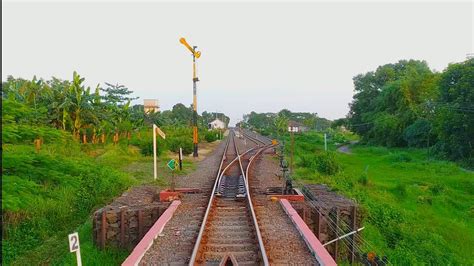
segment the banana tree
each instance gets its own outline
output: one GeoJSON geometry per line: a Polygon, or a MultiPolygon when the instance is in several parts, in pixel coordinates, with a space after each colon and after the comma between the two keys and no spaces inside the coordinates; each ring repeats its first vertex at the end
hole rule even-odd
{"type": "Polygon", "coordinates": [[[84,82],[84,78],[82,78],[74,71],[73,80],[70,87],[71,100],[69,116],[73,122],[73,136],[78,139],[80,129],[84,127],[90,127],[90,125],[96,122],[97,118],[93,111],[93,107],[91,104],[92,98],[90,92],[90,87],[85,88],[82,84],[84,82]]]}

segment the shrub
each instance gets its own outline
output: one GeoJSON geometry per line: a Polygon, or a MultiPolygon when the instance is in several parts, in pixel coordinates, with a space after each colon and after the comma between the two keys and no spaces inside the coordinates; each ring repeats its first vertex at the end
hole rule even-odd
{"type": "Polygon", "coordinates": [[[369,181],[368,174],[368,173],[364,171],[360,176],[357,181],[359,181],[357,182],[364,186],[367,186],[369,181]]]}
{"type": "Polygon", "coordinates": [[[15,145],[6,147],[7,151],[3,154],[2,177],[3,181],[2,194],[6,200],[2,201],[3,219],[3,257],[5,265],[9,265],[17,258],[52,237],[63,235],[65,230],[71,230],[87,217],[94,207],[102,204],[131,185],[132,180],[120,172],[110,167],[97,163],[82,153],[65,156],[60,152],[52,154],[45,152],[36,153],[31,145],[15,145]]]}
{"type": "Polygon", "coordinates": [[[421,204],[425,204],[425,203],[429,205],[432,205],[432,198],[428,196],[418,196],[417,201],[417,202],[421,204]]]}
{"type": "Polygon", "coordinates": [[[395,192],[400,196],[406,196],[407,192],[406,187],[406,185],[402,183],[399,183],[395,188],[395,192]]]}
{"type": "Polygon", "coordinates": [[[169,150],[175,152],[179,152],[179,148],[182,148],[183,154],[191,154],[193,151],[193,140],[190,138],[186,136],[179,136],[181,137],[176,137],[168,139],[168,144],[169,150]]]}
{"type": "Polygon", "coordinates": [[[315,167],[315,163],[316,159],[314,155],[310,154],[303,154],[299,156],[300,160],[298,164],[299,166],[307,168],[313,168],[315,167]]]}
{"type": "Polygon", "coordinates": [[[413,147],[426,147],[430,139],[434,142],[435,137],[432,133],[432,126],[431,122],[422,118],[417,120],[412,124],[405,129],[403,135],[404,140],[407,142],[408,146],[413,147]]]}
{"type": "Polygon", "coordinates": [[[412,158],[408,153],[404,152],[396,152],[389,155],[388,156],[389,160],[393,162],[411,162],[412,160],[412,158]]]}
{"type": "Polygon", "coordinates": [[[339,172],[341,168],[340,164],[337,161],[333,152],[324,152],[326,153],[321,153],[316,155],[316,164],[317,170],[321,173],[329,175],[333,175],[339,172]]]}
{"type": "Polygon", "coordinates": [[[339,144],[347,142],[348,140],[344,134],[339,132],[336,132],[332,137],[332,142],[335,143],[339,143],[339,144]]]}
{"type": "Polygon", "coordinates": [[[205,140],[210,143],[215,141],[219,139],[219,134],[221,133],[217,130],[213,130],[211,131],[207,131],[205,134],[205,140]]]}
{"type": "MultiPolygon", "coordinates": [[[[140,149],[140,150],[143,155],[148,156],[153,156],[153,139],[151,138],[143,138],[141,139],[134,139],[129,143],[136,146],[140,149]]],[[[160,139],[162,141],[157,141],[157,156],[161,155],[166,147],[165,143],[160,139]]]]}
{"type": "Polygon", "coordinates": [[[430,189],[433,195],[438,195],[442,193],[445,189],[445,186],[442,184],[438,183],[436,184],[430,185],[429,189],[430,189]]]}

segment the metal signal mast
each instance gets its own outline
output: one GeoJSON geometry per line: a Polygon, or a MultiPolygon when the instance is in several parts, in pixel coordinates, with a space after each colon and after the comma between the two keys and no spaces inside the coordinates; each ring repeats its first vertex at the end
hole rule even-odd
{"type": "Polygon", "coordinates": [[[180,43],[184,45],[192,54],[193,58],[193,142],[194,146],[193,157],[198,157],[198,138],[197,117],[197,98],[196,91],[197,87],[196,84],[199,80],[196,73],[196,58],[198,58],[202,55],[200,51],[196,51],[197,46],[192,46],[192,47],[186,42],[185,38],[180,38],[180,43]]]}

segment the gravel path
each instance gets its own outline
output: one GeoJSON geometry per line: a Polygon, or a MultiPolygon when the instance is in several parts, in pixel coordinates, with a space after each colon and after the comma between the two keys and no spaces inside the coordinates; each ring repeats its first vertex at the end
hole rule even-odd
{"type": "Polygon", "coordinates": [[[173,217],[165,227],[162,233],[155,241],[141,261],[140,265],[187,265],[191,256],[195,240],[197,237],[207,205],[212,188],[217,172],[225,145],[225,141],[222,141],[216,150],[210,154],[202,161],[198,163],[196,171],[186,176],[181,176],[176,178],[177,187],[197,188],[201,188],[201,193],[193,194],[184,194],[181,200],[181,204],[175,212],[173,217]]]}
{"type": "Polygon", "coordinates": [[[337,151],[343,153],[348,154],[352,154],[351,149],[350,151],[350,146],[354,144],[358,143],[358,141],[350,141],[349,144],[346,144],[341,146],[337,148],[337,151]]]}
{"type": "MultiPolygon", "coordinates": [[[[207,205],[220,161],[226,142],[222,141],[218,148],[197,165],[197,170],[186,177],[176,177],[177,187],[200,188],[202,193],[182,195],[181,204],[176,211],[173,217],[164,228],[163,232],[156,240],[141,261],[140,265],[188,265],[207,205]]],[[[250,175],[251,192],[258,221],[267,254],[272,265],[318,265],[309,251],[304,242],[278,202],[271,202],[264,193],[267,187],[281,186],[284,182],[277,176],[279,172],[278,161],[269,154],[263,154],[263,156],[256,160],[250,175]]],[[[242,141],[236,141],[241,153],[256,144],[247,141],[247,145],[242,141]]]]}
{"type": "Polygon", "coordinates": [[[271,265],[317,265],[318,263],[311,254],[304,241],[279,203],[271,201],[265,193],[267,187],[281,187],[284,183],[283,179],[278,176],[280,173],[276,155],[265,154],[257,160],[252,167],[250,178],[251,193],[254,203],[255,210],[268,258],[271,265]]]}

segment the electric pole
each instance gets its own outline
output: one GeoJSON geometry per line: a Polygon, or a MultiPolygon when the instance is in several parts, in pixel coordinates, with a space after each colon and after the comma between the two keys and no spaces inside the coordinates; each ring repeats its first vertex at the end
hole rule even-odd
{"type": "Polygon", "coordinates": [[[198,137],[197,116],[197,83],[199,80],[197,76],[196,69],[196,58],[200,57],[201,53],[200,51],[196,51],[197,46],[192,47],[186,42],[185,38],[180,38],[180,43],[181,43],[190,51],[191,51],[193,58],[193,142],[194,148],[193,153],[193,157],[198,157],[198,137]]]}

